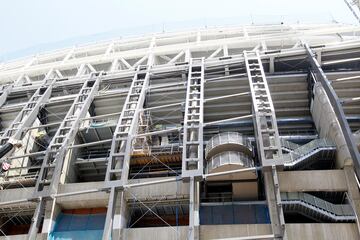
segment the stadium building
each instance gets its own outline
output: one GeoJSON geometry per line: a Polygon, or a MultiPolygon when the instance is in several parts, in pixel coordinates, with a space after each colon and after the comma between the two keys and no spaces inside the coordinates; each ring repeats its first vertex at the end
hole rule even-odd
{"type": "Polygon", "coordinates": [[[85,239],[169,240],[196,239],[359,239],[360,194],[359,190],[360,166],[359,144],[360,138],[360,25],[331,24],[255,25],[156,34],[133,38],[118,39],[49,52],[0,64],[1,95],[0,100],[0,165],[0,240],[85,239]]]}

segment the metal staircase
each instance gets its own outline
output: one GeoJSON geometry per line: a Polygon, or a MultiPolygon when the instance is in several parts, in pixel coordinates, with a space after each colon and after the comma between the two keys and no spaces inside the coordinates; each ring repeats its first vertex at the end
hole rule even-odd
{"type": "Polygon", "coordinates": [[[294,192],[296,193],[281,193],[282,204],[285,212],[294,212],[299,213],[312,219],[321,222],[327,221],[334,222],[353,222],[357,219],[350,204],[334,204],[312,195],[311,194],[294,192]]]}
{"type": "Polygon", "coordinates": [[[301,145],[294,143],[290,141],[285,140],[284,138],[280,138],[281,146],[282,150],[289,153],[290,152],[294,152],[294,150],[295,150],[301,146],[301,145]]]}
{"type": "Polygon", "coordinates": [[[316,139],[306,144],[301,146],[285,140],[281,140],[282,148],[289,149],[289,153],[283,155],[284,161],[284,168],[288,170],[295,170],[302,169],[306,168],[315,163],[324,162],[322,163],[333,161],[335,156],[336,150],[336,145],[331,141],[327,139],[316,139]],[[296,148],[294,147],[299,146],[296,148]]]}
{"type": "Polygon", "coordinates": [[[11,124],[4,132],[0,140],[0,144],[3,145],[11,139],[16,140],[20,140],[25,129],[26,128],[31,126],[37,117],[40,109],[45,102],[50,98],[52,90],[53,84],[57,81],[54,79],[49,79],[44,81],[42,85],[38,88],[30,99],[18,114],[15,118],[11,124]]]}
{"type": "Polygon", "coordinates": [[[92,74],[89,79],[86,80],[82,86],[78,94],[61,124],[51,141],[46,151],[37,181],[35,189],[35,195],[40,197],[45,185],[50,185],[50,193],[56,192],[57,187],[63,165],[63,163],[67,150],[67,146],[73,142],[80,125],[80,120],[85,117],[99,87],[100,78],[98,74],[92,74]],[[55,174],[57,178],[53,178],[55,174]]]}

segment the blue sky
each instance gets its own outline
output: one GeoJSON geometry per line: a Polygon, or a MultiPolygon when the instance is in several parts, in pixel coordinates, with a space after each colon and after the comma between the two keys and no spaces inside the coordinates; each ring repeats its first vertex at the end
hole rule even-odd
{"type": "Polygon", "coordinates": [[[172,31],[187,29],[194,29],[215,26],[223,26],[247,24],[283,23],[328,23],[334,20],[343,23],[356,24],[355,18],[342,0],[304,0],[300,1],[284,0],[253,0],[249,1],[239,0],[179,0],[175,1],[169,0],[120,0],[1,0],[0,5],[0,61],[5,61],[11,59],[44,51],[123,36],[142,35],[153,32],[172,31]]]}

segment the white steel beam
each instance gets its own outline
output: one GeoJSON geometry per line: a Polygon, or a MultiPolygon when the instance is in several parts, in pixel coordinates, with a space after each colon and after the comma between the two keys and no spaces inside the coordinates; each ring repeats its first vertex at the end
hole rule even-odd
{"type": "Polygon", "coordinates": [[[185,51],[181,50],[183,51],[181,51],[173,58],[167,63],[169,64],[173,64],[174,63],[185,54],[185,51]]]}

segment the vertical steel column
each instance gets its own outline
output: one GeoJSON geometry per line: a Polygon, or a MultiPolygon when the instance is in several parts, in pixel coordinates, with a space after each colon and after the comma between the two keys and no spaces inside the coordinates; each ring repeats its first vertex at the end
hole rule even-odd
{"type": "Polygon", "coordinates": [[[244,51],[244,56],[251,93],[253,105],[254,123],[255,134],[257,145],[258,155],[263,167],[264,180],[266,192],[273,232],[276,238],[284,238],[285,224],[281,203],[280,190],[278,182],[276,166],[282,166],[283,162],[281,146],[273,103],[261,60],[258,52],[248,52],[244,51]]]}
{"type": "Polygon", "coordinates": [[[39,198],[39,202],[34,214],[28,237],[31,240],[36,239],[36,234],[40,225],[44,210],[45,210],[46,198],[51,196],[52,194],[56,194],[61,176],[63,164],[67,151],[67,146],[73,142],[75,138],[81,122],[80,123],[81,118],[84,118],[99,88],[100,78],[101,74],[91,74],[90,78],[85,81],[64,119],[51,141],[46,151],[35,187],[34,197],[39,198]],[[45,186],[50,186],[46,190],[45,186]]]}
{"type": "Polygon", "coordinates": [[[149,81],[149,72],[147,66],[142,65],[137,67],[136,73],[133,79],[127,96],[119,119],[115,130],[110,152],[105,181],[106,187],[111,187],[120,186],[127,182],[129,170],[132,141],[133,136],[136,133],[139,120],[139,113],[144,104],[149,81]]]}
{"type": "Polygon", "coordinates": [[[190,181],[190,194],[189,217],[189,239],[199,239],[199,180],[201,180],[203,175],[203,112],[204,90],[204,58],[191,58],[189,62],[189,67],[185,107],[183,135],[182,171],[182,177],[184,181],[190,181]]]}
{"type": "Polygon", "coordinates": [[[45,102],[50,98],[52,90],[53,84],[57,81],[54,79],[46,79],[39,88],[38,88],[30,99],[18,114],[15,118],[11,124],[5,131],[0,140],[0,144],[3,145],[9,141],[14,144],[19,140],[20,140],[25,129],[26,128],[31,126],[37,117],[40,109],[45,102]]]}
{"type": "Polygon", "coordinates": [[[98,90],[100,81],[100,74],[92,74],[90,78],[85,81],[61,124],[51,141],[46,151],[37,182],[35,190],[35,196],[38,197],[44,189],[44,186],[51,185],[49,190],[50,194],[56,193],[58,184],[60,179],[61,171],[64,159],[67,152],[67,146],[73,142],[80,125],[81,118],[84,118],[98,90]]]}
{"type": "MultiPolygon", "coordinates": [[[[112,235],[117,195],[116,190],[123,190],[122,187],[127,183],[129,172],[133,137],[136,133],[139,123],[139,116],[145,102],[146,94],[148,88],[150,76],[150,66],[146,65],[139,65],[133,79],[120,116],[113,137],[109,157],[105,179],[105,186],[111,188],[105,225],[104,228],[103,239],[109,239],[112,235]]],[[[126,202],[125,195],[122,191],[121,196],[122,208],[121,212],[123,213],[126,202]]],[[[123,216],[120,216],[119,223],[120,226],[124,226],[123,220],[123,216]]]]}
{"type": "Polygon", "coordinates": [[[343,109],[338,97],[330,82],[327,78],[316,58],[315,54],[306,43],[305,45],[306,52],[308,56],[308,60],[314,73],[316,80],[319,81],[324,89],[334,111],[338,121],[347,146],[349,150],[354,166],[356,175],[360,180],[360,155],[356,144],[353,138],[352,132],[350,128],[343,109]]]}
{"type": "Polygon", "coordinates": [[[190,58],[189,71],[188,76],[184,118],[183,137],[182,169],[182,177],[185,178],[193,177],[202,178],[203,172],[203,112],[204,90],[204,58],[190,58]]]}

